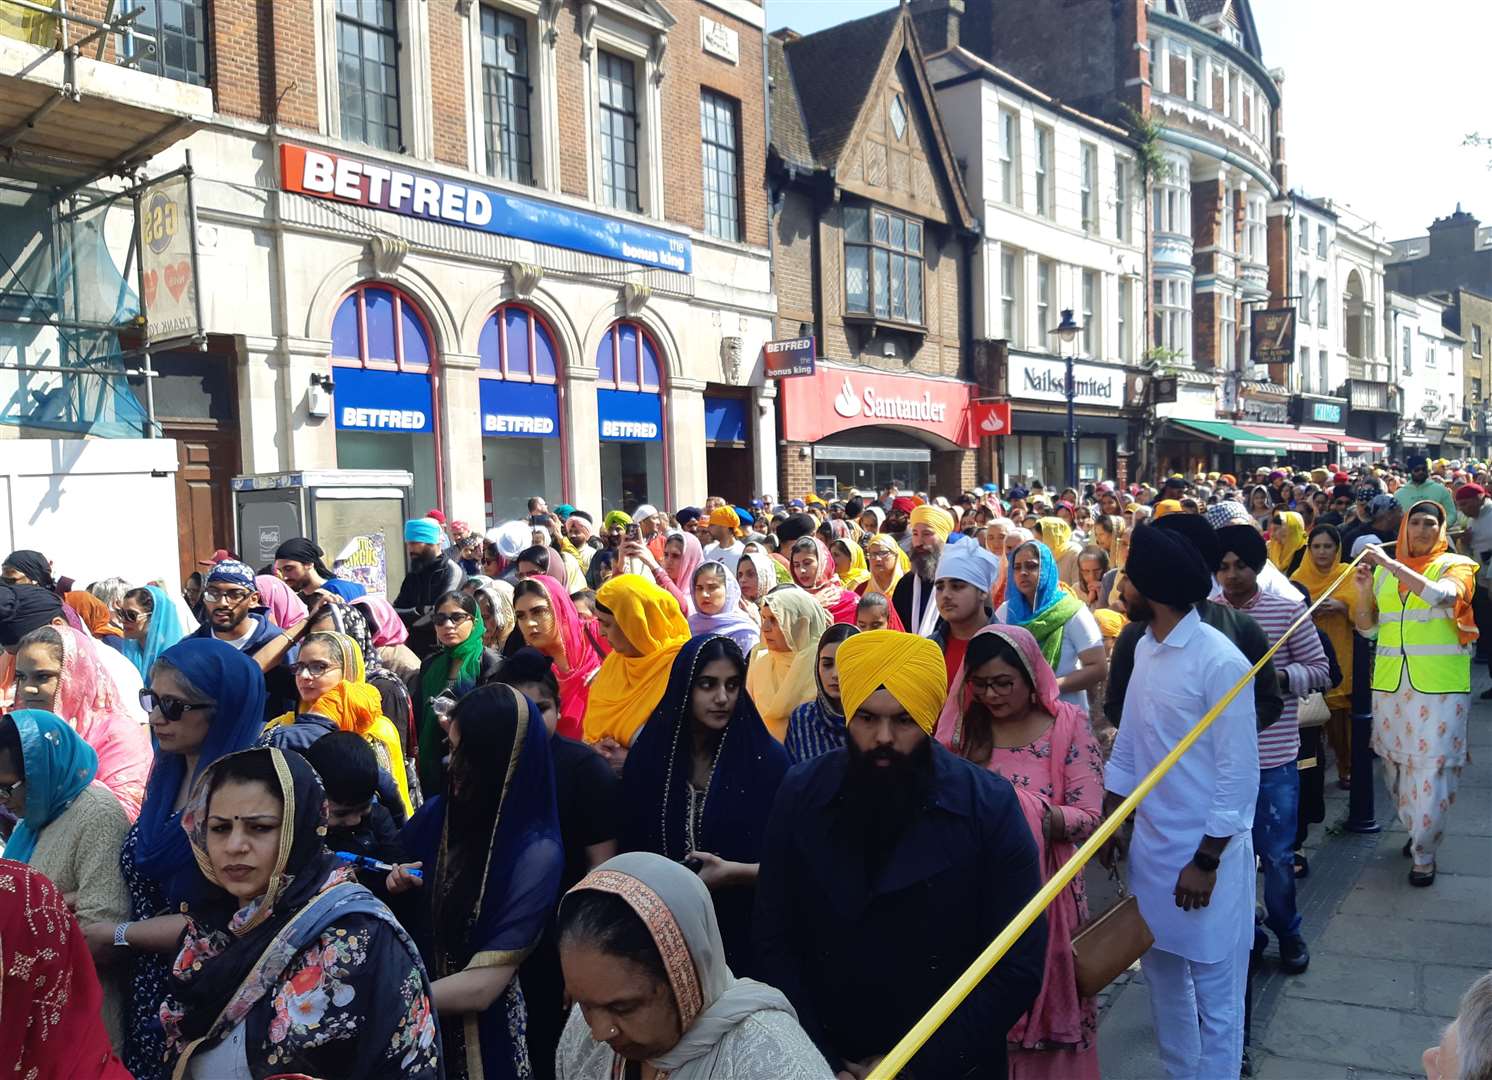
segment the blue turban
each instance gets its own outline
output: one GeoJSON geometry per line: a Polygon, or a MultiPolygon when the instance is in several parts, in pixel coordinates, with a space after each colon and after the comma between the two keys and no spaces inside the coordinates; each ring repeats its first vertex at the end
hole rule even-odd
{"type": "Polygon", "coordinates": [[[440,525],[432,519],[424,518],[407,520],[404,530],[404,538],[406,542],[412,543],[438,544],[440,536],[440,525]]]}

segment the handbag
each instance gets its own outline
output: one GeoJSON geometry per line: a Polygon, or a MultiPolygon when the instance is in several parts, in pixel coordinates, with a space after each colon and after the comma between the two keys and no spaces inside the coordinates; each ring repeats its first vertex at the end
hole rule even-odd
{"type": "Polygon", "coordinates": [[[1317,691],[1309,694],[1302,698],[1298,707],[1298,723],[1301,728],[1318,727],[1324,725],[1330,717],[1330,710],[1326,704],[1323,692],[1317,691]]]}
{"type": "MultiPolygon", "coordinates": [[[[1154,943],[1154,937],[1142,915],[1136,897],[1124,890],[1121,880],[1123,899],[1073,937],[1071,945],[1078,992],[1080,998],[1090,998],[1096,995],[1132,966],[1154,943]]],[[[1115,880],[1120,880],[1116,869],[1110,873],[1115,880]]]]}

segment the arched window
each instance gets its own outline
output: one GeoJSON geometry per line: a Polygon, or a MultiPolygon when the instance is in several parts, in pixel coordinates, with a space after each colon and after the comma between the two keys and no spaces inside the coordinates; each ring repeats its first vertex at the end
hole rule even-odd
{"type": "Polygon", "coordinates": [[[339,306],[332,324],[332,359],[336,365],[421,373],[429,370],[434,352],[433,340],[427,321],[416,303],[394,288],[380,284],[362,284],[353,288],[339,306]]]}
{"type": "Polygon", "coordinates": [[[660,351],[652,337],[641,324],[628,320],[619,320],[607,330],[597,350],[596,362],[599,370],[598,387],[654,393],[662,389],[660,351]]]}
{"type": "Polygon", "coordinates": [[[519,304],[505,304],[498,307],[488,318],[481,331],[478,346],[480,374],[505,380],[549,384],[556,384],[559,365],[559,354],[553,333],[542,317],[530,308],[519,304]]]}

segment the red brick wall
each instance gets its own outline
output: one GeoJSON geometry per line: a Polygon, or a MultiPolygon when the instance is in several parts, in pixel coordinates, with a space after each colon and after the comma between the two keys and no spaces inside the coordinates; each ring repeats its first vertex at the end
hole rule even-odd
{"type": "Polygon", "coordinates": [[[587,126],[584,104],[584,84],[586,68],[582,60],[578,24],[580,4],[573,0],[568,0],[555,21],[558,37],[556,48],[557,94],[560,171],[559,186],[563,193],[580,198],[588,198],[590,194],[586,150],[587,126]]]}
{"type": "Polygon", "coordinates": [[[785,194],[774,225],[776,245],[773,262],[773,290],[778,299],[777,338],[797,337],[801,323],[815,324],[814,255],[815,227],[812,197],[806,191],[790,191],[785,194]]]}
{"type": "Polygon", "coordinates": [[[800,498],[813,490],[813,465],[811,456],[805,456],[800,452],[804,449],[811,449],[811,445],[806,443],[781,442],[778,455],[780,475],[779,499],[784,503],[793,498],[800,498]]]}
{"type": "MultiPolygon", "coordinates": [[[[428,9],[430,52],[431,94],[433,117],[433,149],[435,159],[463,169],[468,165],[466,116],[466,22],[459,13],[453,0],[432,0],[428,9]]],[[[470,18],[479,19],[479,12],[473,7],[470,18]]]]}

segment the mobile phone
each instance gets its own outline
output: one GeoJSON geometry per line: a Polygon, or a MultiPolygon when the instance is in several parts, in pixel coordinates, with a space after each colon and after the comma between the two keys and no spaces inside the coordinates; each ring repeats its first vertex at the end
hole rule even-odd
{"type": "Polygon", "coordinates": [[[624,534],[626,539],[632,541],[636,541],[640,539],[640,528],[636,523],[632,523],[625,526],[624,534]]]}

